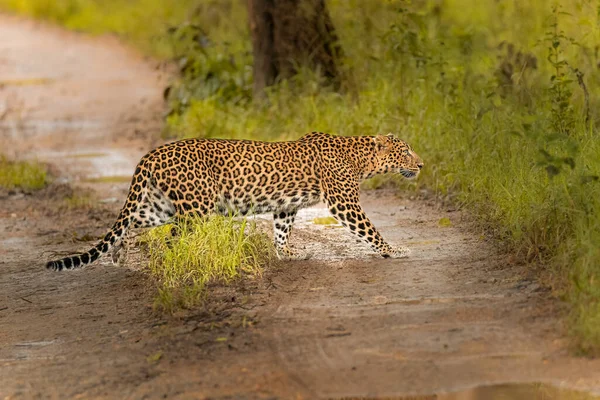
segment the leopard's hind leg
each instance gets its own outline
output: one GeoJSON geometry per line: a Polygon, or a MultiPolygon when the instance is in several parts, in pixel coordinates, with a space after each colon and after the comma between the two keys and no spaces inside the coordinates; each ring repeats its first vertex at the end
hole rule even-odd
{"type": "MultiPolygon", "coordinates": [[[[163,190],[159,188],[154,179],[150,179],[147,191],[141,202],[135,210],[130,215],[130,226],[133,228],[148,228],[161,226],[171,222],[177,213],[176,207],[163,190]]],[[[123,246],[123,237],[113,246],[112,257],[113,263],[117,263],[119,258],[120,251],[123,246]]]]}
{"type": "Polygon", "coordinates": [[[111,252],[113,261],[117,261],[123,238],[131,228],[153,227],[166,223],[175,213],[176,208],[172,202],[158,187],[152,176],[152,166],[150,160],[152,154],[148,154],[140,162],[133,177],[125,203],[119,214],[115,223],[102,240],[91,249],[86,252],[57,260],[50,261],[45,265],[48,269],[59,271],[78,268],[91,264],[106,253],[111,252]]]}
{"type": "Polygon", "coordinates": [[[274,242],[276,250],[276,253],[279,259],[288,260],[305,260],[312,257],[312,253],[300,253],[289,248],[289,240],[298,209],[287,209],[285,210],[281,210],[273,214],[274,220],[274,242]]]}
{"type": "Polygon", "coordinates": [[[274,234],[274,242],[277,254],[280,259],[289,259],[296,258],[297,254],[290,249],[288,244],[297,210],[281,210],[273,214],[274,222],[273,220],[274,234]]]}
{"type": "Polygon", "coordinates": [[[141,203],[134,212],[131,213],[131,224],[133,228],[147,228],[160,226],[170,222],[177,212],[176,208],[172,201],[169,199],[161,189],[150,183],[147,194],[141,203]]]}

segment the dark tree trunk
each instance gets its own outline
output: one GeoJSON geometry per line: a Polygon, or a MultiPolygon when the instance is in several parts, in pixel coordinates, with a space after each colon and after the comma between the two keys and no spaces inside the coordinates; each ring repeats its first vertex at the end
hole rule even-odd
{"type": "Polygon", "coordinates": [[[254,59],[254,91],[257,96],[268,86],[272,85],[276,80],[289,78],[296,74],[300,66],[305,65],[316,70],[330,82],[339,87],[340,79],[339,62],[343,54],[324,0],[248,0],[248,8],[252,35],[254,59]]]}

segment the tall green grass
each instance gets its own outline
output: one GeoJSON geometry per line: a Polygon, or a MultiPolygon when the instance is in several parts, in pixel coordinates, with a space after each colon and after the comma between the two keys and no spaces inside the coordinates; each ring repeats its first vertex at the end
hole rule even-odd
{"type": "Polygon", "coordinates": [[[4,156],[0,155],[0,186],[9,189],[19,188],[27,190],[33,190],[43,188],[48,182],[48,177],[46,168],[42,165],[36,162],[14,161],[9,160],[4,156]]]}
{"type": "MultiPolygon", "coordinates": [[[[597,127],[600,84],[598,45],[600,41],[600,4],[597,0],[531,1],[460,0],[388,1],[327,0],[352,75],[342,94],[323,86],[319,76],[303,69],[297,77],[271,88],[262,102],[250,101],[251,73],[250,40],[244,6],[239,1],[188,0],[181,8],[196,7],[201,12],[173,14],[170,21],[177,26],[167,34],[164,23],[149,27],[154,33],[143,37],[161,37],[181,67],[181,79],[172,86],[168,97],[171,110],[167,122],[174,137],[223,137],[274,140],[296,138],[309,131],[320,130],[345,135],[399,132],[426,161],[420,185],[424,184],[441,194],[452,193],[522,260],[543,266],[557,294],[572,305],[567,325],[577,349],[588,354],[600,355],[600,146],[597,127]],[[587,111],[585,90],[576,77],[581,73],[589,98],[589,116],[587,111]]],[[[125,31],[137,32],[136,13],[144,1],[155,4],[143,12],[160,9],[159,0],[110,0],[112,14],[124,16],[125,31]]],[[[103,23],[96,23],[82,28],[93,32],[103,23]]],[[[21,0],[21,4],[39,4],[43,0],[21,0]]]]}
{"type": "Polygon", "coordinates": [[[273,256],[273,247],[268,237],[258,229],[255,223],[245,219],[239,220],[233,217],[216,216],[209,218],[194,218],[180,221],[174,228],[170,225],[157,228],[147,232],[142,240],[147,243],[150,273],[157,279],[159,293],[156,299],[156,307],[171,312],[180,308],[190,308],[200,303],[204,298],[206,285],[211,282],[230,282],[241,275],[258,275],[273,256]],[[173,228],[176,236],[171,235],[173,228]]]}

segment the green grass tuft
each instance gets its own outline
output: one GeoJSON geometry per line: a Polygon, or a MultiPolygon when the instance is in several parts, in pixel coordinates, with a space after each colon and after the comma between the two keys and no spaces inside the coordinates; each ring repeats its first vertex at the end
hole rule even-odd
{"type": "Polygon", "coordinates": [[[174,238],[171,234],[171,225],[156,228],[145,233],[143,241],[147,243],[150,261],[148,270],[157,280],[159,287],[159,293],[156,299],[156,307],[171,312],[180,308],[189,308],[200,303],[204,297],[206,284],[210,282],[230,282],[242,274],[254,276],[260,274],[263,266],[271,260],[274,253],[270,239],[263,233],[259,231],[255,223],[247,220],[221,216],[207,218],[195,218],[183,220],[175,228],[177,234],[174,238]]]}
{"type": "Polygon", "coordinates": [[[329,216],[327,217],[317,217],[313,219],[313,223],[319,225],[333,225],[338,224],[338,221],[333,217],[329,216]]]}
{"type": "Polygon", "coordinates": [[[452,225],[452,223],[450,219],[446,217],[442,217],[438,222],[438,226],[442,228],[451,227],[452,225]]]}
{"type": "Polygon", "coordinates": [[[11,161],[0,154],[0,186],[9,189],[19,188],[22,189],[29,190],[42,189],[48,182],[48,177],[46,168],[43,165],[36,162],[15,161],[11,161]]]}

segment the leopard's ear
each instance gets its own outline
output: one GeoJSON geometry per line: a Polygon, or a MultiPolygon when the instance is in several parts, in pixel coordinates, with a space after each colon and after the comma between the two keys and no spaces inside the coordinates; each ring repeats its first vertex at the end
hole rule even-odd
{"type": "Polygon", "coordinates": [[[395,135],[391,132],[387,134],[386,137],[393,139],[395,138],[395,135]]]}
{"type": "Polygon", "coordinates": [[[388,135],[378,135],[374,137],[374,138],[376,150],[378,154],[383,155],[389,153],[392,147],[392,140],[393,136],[391,137],[388,135]]]}

